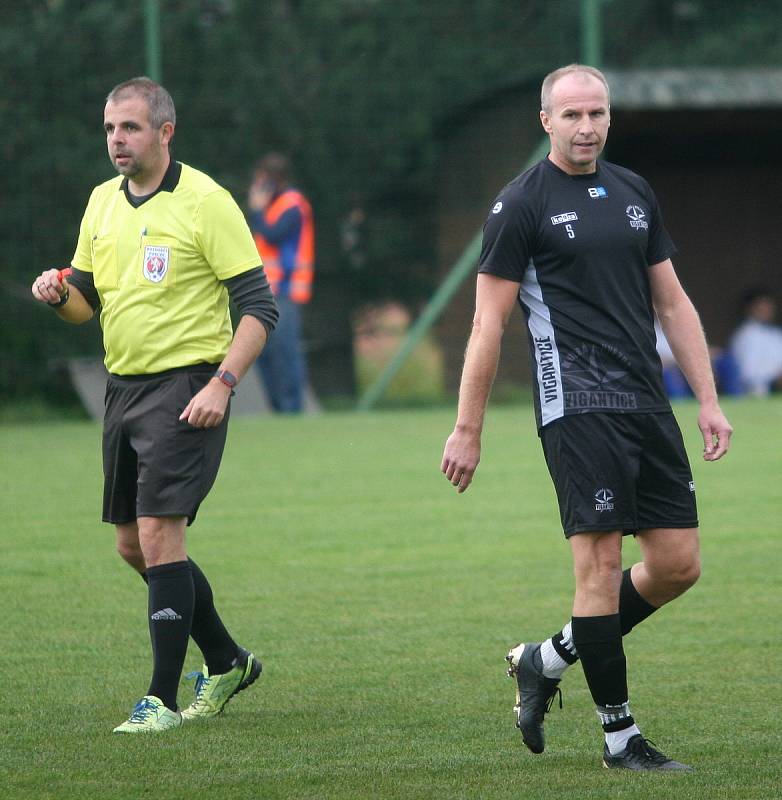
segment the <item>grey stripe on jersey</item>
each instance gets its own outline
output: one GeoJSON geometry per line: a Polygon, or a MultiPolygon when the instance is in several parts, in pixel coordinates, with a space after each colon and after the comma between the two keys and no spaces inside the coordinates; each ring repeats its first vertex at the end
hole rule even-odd
{"type": "Polygon", "coordinates": [[[528,326],[533,342],[537,367],[537,378],[542,426],[564,415],[564,404],[561,370],[559,354],[549,308],[543,300],[534,262],[530,258],[519,292],[520,300],[528,310],[528,326]]]}

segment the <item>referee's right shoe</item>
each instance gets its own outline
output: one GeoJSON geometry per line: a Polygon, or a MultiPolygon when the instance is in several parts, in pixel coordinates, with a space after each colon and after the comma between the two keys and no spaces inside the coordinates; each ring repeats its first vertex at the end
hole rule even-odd
{"type": "Polygon", "coordinates": [[[508,677],[514,677],[517,683],[515,712],[517,716],[516,726],[521,731],[524,744],[535,754],[543,753],[545,747],[544,728],[544,715],[551,709],[556,695],[559,694],[560,708],[562,707],[562,691],[558,688],[559,680],[545,677],[542,672],[542,662],[539,654],[541,643],[523,643],[510,650],[505,659],[510,665],[507,671],[508,677]]]}

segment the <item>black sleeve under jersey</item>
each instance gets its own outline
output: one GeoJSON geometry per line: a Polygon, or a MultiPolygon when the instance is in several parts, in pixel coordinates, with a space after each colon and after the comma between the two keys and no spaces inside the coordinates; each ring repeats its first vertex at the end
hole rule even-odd
{"type": "Polygon", "coordinates": [[[98,293],[94,285],[93,273],[80,270],[74,267],[71,274],[67,278],[68,284],[77,289],[83,296],[94,312],[99,308],[101,304],[98,293]]]}
{"type": "Polygon", "coordinates": [[[535,231],[535,224],[533,211],[518,186],[511,184],[500,193],[484,225],[481,252],[479,262],[479,272],[490,274],[516,282],[521,283],[526,269],[534,249],[535,231]]]}
{"type": "Polygon", "coordinates": [[[259,266],[227,280],[223,281],[228,291],[230,298],[236,306],[240,316],[248,315],[256,318],[263,324],[268,334],[274,330],[279,317],[279,313],[264,270],[259,266]]]}

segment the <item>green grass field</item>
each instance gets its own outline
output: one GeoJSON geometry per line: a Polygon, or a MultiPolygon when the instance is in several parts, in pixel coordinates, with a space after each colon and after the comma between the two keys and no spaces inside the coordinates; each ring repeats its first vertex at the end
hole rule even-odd
{"type": "MultiPolygon", "coordinates": [[[[190,532],[190,552],[210,576],[221,613],[239,641],[259,654],[266,668],[258,683],[231,703],[222,718],[161,736],[124,738],[110,734],[147,688],[149,664],[145,585],[114,555],[113,530],[100,522],[100,426],[89,423],[41,423],[0,427],[3,478],[0,772],[0,797],[105,799],[164,798],[557,798],[697,798],[780,798],[779,654],[780,532],[782,401],[725,404],[737,432],[731,454],[719,464],[704,464],[693,404],[676,406],[695,468],[702,529],[704,577],[686,597],[656,615],[626,638],[633,709],[644,733],[671,755],[698,768],[692,775],[635,775],[601,769],[601,732],[579,667],[563,679],[564,707],[547,717],[547,753],[534,757],[522,746],[513,725],[513,683],[505,675],[504,655],[511,644],[552,634],[568,618],[572,582],[570,561],[529,407],[499,407],[489,410],[481,465],[472,489],[458,497],[439,472],[440,456],[455,413],[441,410],[234,420],[220,478],[190,532]]],[[[200,668],[199,654],[191,650],[185,670],[200,668]]],[[[634,542],[626,541],[626,561],[638,553],[634,542]]],[[[179,702],[189,699],[191,688],[183,683],[179,702]]]]}

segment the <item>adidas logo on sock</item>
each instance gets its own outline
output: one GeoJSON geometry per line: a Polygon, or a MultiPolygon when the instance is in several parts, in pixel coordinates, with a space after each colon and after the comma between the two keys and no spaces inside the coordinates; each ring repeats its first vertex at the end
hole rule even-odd
{"type": "Polygon", "coordinates": [[[168,620],[173,621],[182,619],[181,615],[180,615],[171,608],[166,608],[156,612],[151,615],[151,620],[155,621],[162,620],[168,620]]]}

